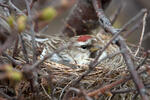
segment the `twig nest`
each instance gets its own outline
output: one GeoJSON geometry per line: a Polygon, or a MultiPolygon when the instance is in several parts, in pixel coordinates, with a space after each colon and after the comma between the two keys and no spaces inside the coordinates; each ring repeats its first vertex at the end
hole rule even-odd
{"type": "MultiPolygon", "coordinates": [[[[121,75],[126,69],[126,67],[123,58],[121,54],[114,56],[113,58],[107,59],[103,61],[86,77],[81,81],[81,84],[86,87],[89,88],[93,86],[95,87],[99,84],[104,82],[104,81],[109,83],[117,79],[119,75],[121,75]]],[[[68,64],[53,62],[49,60],[46,61],[48,62],[44,62],[44,66],[49,70],[51,71],[53,76],[54,76],[54,83],[56,83],[56,87],[60,87],[58,88],[61,89],[68,84],[73,80],[81,75],[87,70],[88,70],[88,64],[78,64],[72,63],[68,64]]],[[[43,50],[40,56],[40,57],[44,57],[45,54],[50,53],[51,53],[63,44],[70,42],[70,40],[74,40],[78,39],[79,36],[76,37],[72,39],[72,38],[69,40],[62,40],[61,38],[53,36],[49,36],[41,39],[39,35],[38,38],[36,40],[38,44],[38,47],[42,47],[42,51],[43,50]]],[[[95,39],[96,41],[93,42],[94,44],[102,48],[108,43],[111,38],[111,36],[102,34],[98,34],[95,36],[92,35],[91,37],[95,39]]],[[[118,46],[114,44],[110,44],[108,48],[104,51],[105,55],[105,56],[110,55],[111,55],[114,53],[119,51],[119,47],[118,46]]],[[[92,59],[94,58],[90,58],[90,61],[94,60],[92,59]]],[[[44,73],[42,74],[44,74],[48,73],[44,71],[44,73]]]]}

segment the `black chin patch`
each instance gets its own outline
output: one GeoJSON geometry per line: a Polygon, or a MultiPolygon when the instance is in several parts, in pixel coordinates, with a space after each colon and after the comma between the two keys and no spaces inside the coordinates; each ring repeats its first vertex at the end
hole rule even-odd
{"type": "Polygon", "coordinates": [[[97,52],[93,52],[90,54],[90,58],[95,58],[97,54],[97,52]]]}

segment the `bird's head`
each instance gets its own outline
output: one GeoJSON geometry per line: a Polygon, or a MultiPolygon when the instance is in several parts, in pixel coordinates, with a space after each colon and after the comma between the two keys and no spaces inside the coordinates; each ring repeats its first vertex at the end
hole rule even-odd
{"type": "MultiPolygon", "coordinates": [[[[95,58],[99,50],[103,48],[101,46],[98,42],[98,39],[96,37],[89,35],[80,35],[82,36],[78,36],[76,39],[76,42],[74,43],[74,47],[80,49],[80,51],[84,51],[82,52],[88,51],[90,56],[88,57],[93,58],[95,58]]],[[[104,57],[102,56],[106,56],[106,53],[102,53],[104,54],[100,57],[100,59],[104,57]]]]}
{"type": "Polygon", "coordinates": [[[95,41],[97,40],[93,37],[89,35],[82,35],[80,36],[76,36],[78,37],[74,40],[77,42],[74,42],[74,46],[79,47],[83,49],[90,49],[92,46],[94,42],[95,41]]]}

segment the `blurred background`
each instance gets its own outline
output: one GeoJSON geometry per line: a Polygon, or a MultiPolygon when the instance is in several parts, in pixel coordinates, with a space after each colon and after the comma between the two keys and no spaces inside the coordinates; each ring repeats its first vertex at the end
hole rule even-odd
{"type": "MultiPolygon", "coordinates": [[[[59,12],[60,14],[52,21],[48,24],[48,28],[45,32],[45,34],[56,34],[60,33],[64,25],[65,20],[68,15],[73,7],[73,6],[77,0],[36,0],[39,2],[36,2],[34,6],[35,10],[39,10],[48,6],[52,6],[56,8],[59,12]]],[[[124,7],[116,21],[114,25],[116,27],[121,27],[129,20],[137,14],[143,8],[147,8],[149,12],[150,6],[150,0],[112,0],[111,4],[110,5],[106,10],[106,14],[109,18],[112,15],[122,2],[123,4],[122,8],[123,7],[124,7]]],[[[139,39],[142,31],[142,24],[139,28],[130,35],[128,37],[128,41],[134,43],[134,44],[138,44],[139,43],[139,39]]],[[[14,4],[18,7],[23,10],[25,8],[25,4],[24,0],[12,0],[14,4]]],[[[147,35],[147,37],[143,42],[142,46],[146,47],[145,48],[145,49],[149,49],[150,47],[149,45],[150,39],[147,35]]],[[[150,35],[150,18],[147,18],[147,23],[145,33],[145,35],[148,34],[149,33],[150,35]]],[[[130,25],[128,31],[133,25],[130,25]]],[[[134,23],[134,26],[136,24],[138,23],[134,23]]],[[[122,33],[125,34],[126,32],[122,33]]]]}

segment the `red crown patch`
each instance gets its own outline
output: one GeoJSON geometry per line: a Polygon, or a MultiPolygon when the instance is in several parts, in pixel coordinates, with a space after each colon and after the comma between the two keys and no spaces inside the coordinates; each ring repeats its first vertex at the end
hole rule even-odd
{"type": "Polygon", "coordinates": [[[90,36],[88,35],[84,35],[80,36],[77,40],[77,41],[82,42],[84,42],[93,37],[90,36]]]}

